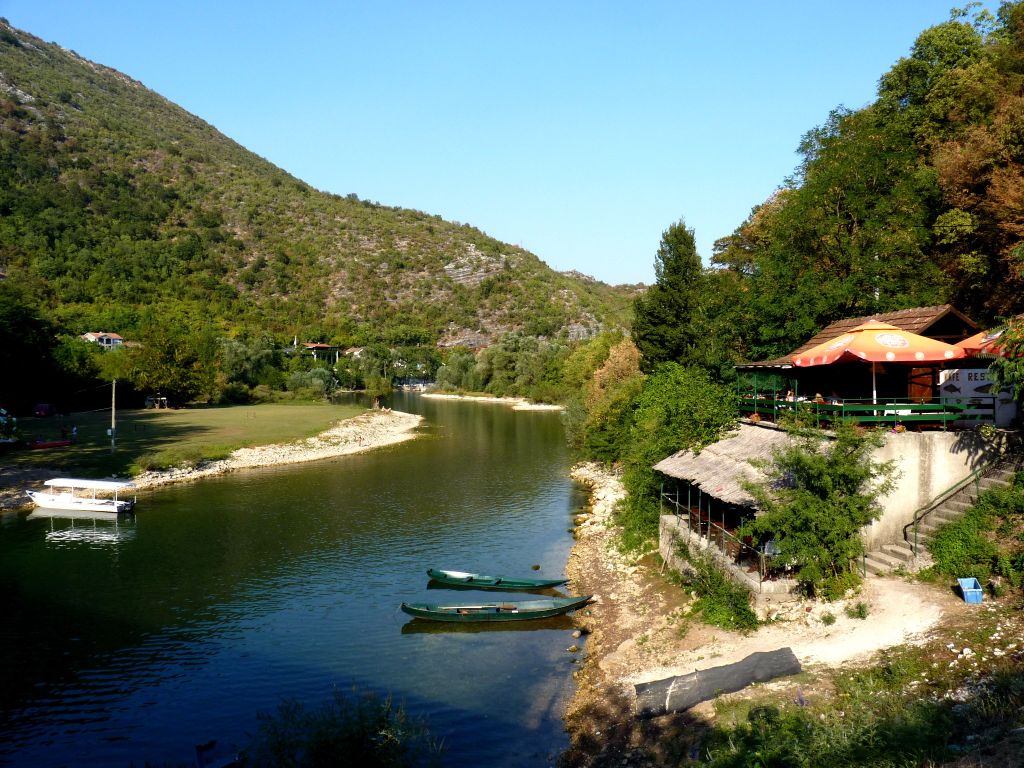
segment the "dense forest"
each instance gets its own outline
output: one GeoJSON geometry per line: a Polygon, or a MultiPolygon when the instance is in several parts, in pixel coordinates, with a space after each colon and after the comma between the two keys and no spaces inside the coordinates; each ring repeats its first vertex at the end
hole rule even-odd
{"type": "Polygon", "coordinates": [[[953,12],[951,20],[921,32],[908,55],[880,77],[876,101],[859,110],[836,108],[822,125],[806,133],[799,145],[801,162],[787,181],[730,235],[716,242],[708,294],[725,300],[711,301],[705,312],[718,333],[727,332],[731,352],[747,359],[764,359],[788,352],[835,319],[949,302],[985,326],[1024,309],[1024,7],[1007,2],[996,17],[975,7],[953,12]]]}

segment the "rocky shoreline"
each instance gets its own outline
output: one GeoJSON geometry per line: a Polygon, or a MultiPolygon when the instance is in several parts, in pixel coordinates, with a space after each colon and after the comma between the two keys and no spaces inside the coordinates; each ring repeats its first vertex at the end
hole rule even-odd
{"type": "Polygon", "coordinates": [[[507,405],[511,406],[513,410],[534,411],[540,411],[549,410],[560,411],[565,409],[560,405],[531,402],[525,398],[515,397],[502,397],[478,395],[468,395],[434,392],[429,392],[421,395],[425,398],[469,401],[474,402],[507,405]]]}
{"type": "MultiPolygon", "coordinates": [[[[357,453],[402,442],[416,437],[413,431],[423,420],[422,416],[392,410],[372,410],[341,422],[313,437],[291,443],[269,445],[237,449],[226,459],[203,463],[194,467],[145,472],[132,479],[136,491],[225,474],[240,470],[313,461],[357,453]]],[[[30,503],[25,493],[28,489],[37,487],[46,479],[55,476],[55,470],[37,468],[22,470],[14,468],[0,468],[0,510],[18,509],[30,503]]]]}
{"type": "Polygon", "coordinates": [[[566,571],[576,594],[591,594],[595,597],[588,609],[574,614],[586,638],[586,654],[581,668],[574,673],[576,690],[564,717],[571,744],[560,763],[567,768],[632,765],[627,731],[632,720],[629,691],[621,675],[607,669],[605,662],[626,635],[631,635],[634,622],[621,610],[627,606],[637,606],[647,599],[643,596],[638,563],[616,549],[617,530],[613,522],[614,510],[627,495],[618,474],[594,462],[573,466],[571,477],[590,487],[590,505],[588,511],[577,516],[574,532],[576,541],[570,553],[566,571]]]}

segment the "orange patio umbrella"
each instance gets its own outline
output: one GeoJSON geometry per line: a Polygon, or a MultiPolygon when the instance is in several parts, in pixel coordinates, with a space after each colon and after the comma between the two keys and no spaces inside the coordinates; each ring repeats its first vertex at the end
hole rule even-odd
{"type": "Polygon", "coordinates": [[[805,367],[830,364],[842,361],[859,360],[872,363],[872,378],[873,402],[877,400],[876,371],[874,363],[883,362],[917,363],[924,362],[941,362],[963,357],[966,353],[963,348],[906,331],[890,324],[877,321],[869,321],[836,338],[825,342],[793,356],[792,360],[797,367],[805,367]]]}
{"type": "Polygon", "coordinates": [[[1003,348],[998,343],[1005,329],[1000,329],[996,330],[983,331],[973,335],[957,343],[955,346],[962,348],[967,355],[984,354],[989,354],[996,355],[1003,354],[1003,348]]]}

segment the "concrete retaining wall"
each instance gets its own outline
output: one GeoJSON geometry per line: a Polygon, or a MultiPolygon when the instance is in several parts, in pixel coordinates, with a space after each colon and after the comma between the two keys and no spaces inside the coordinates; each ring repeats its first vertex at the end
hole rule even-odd
{"type": "Polygon", "coordinates": [[[1006,448],[1006,436],[1000,434],[984,439],[975,431],[896,432],[889,434],[885,445],[875,451],[874,458],[879,461],[895,461],[896,470],[894,490],[879,500],[883,510],[882,518],[863,529],[865,545],[868,550],[903,540],[903,527],[911,522],[916,511],[987,463],[997,458],[1006,448]]]}

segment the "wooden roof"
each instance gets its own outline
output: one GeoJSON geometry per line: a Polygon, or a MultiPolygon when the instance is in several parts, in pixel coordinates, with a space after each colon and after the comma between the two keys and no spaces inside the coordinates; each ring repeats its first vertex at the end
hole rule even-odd
{"type": "Polygon", "coordinates": [[[806,350],[835,338],[870,320],[874,320],[889,323],[905,331],[929,337],[928,330],[945,318],[952,318],[973,330],[958,339],[940,339],[949,343],[960,340],[982,329],[977,324],[950,304],[913,308],[840,320],[830,324],[788,355],[772,360],[741,364],[738,368],[755,367],[791,367],[792,357],[806,350]]]}
{"type": "Polygon", "coordinates": [[[654,469],[668,476],[688,481],[701,488],[703,492],[728,503],[751,507],[754,501],[742,486],[745,481],[757,482],[764,479],[763,473],[751,464],[751,460],[771,460],[773,451],[792,443],[792,438],[782,430],[749,424],[740,424],[738,430],[697,453],[687,450],[676,453],[655,465],[654,469]]]}

